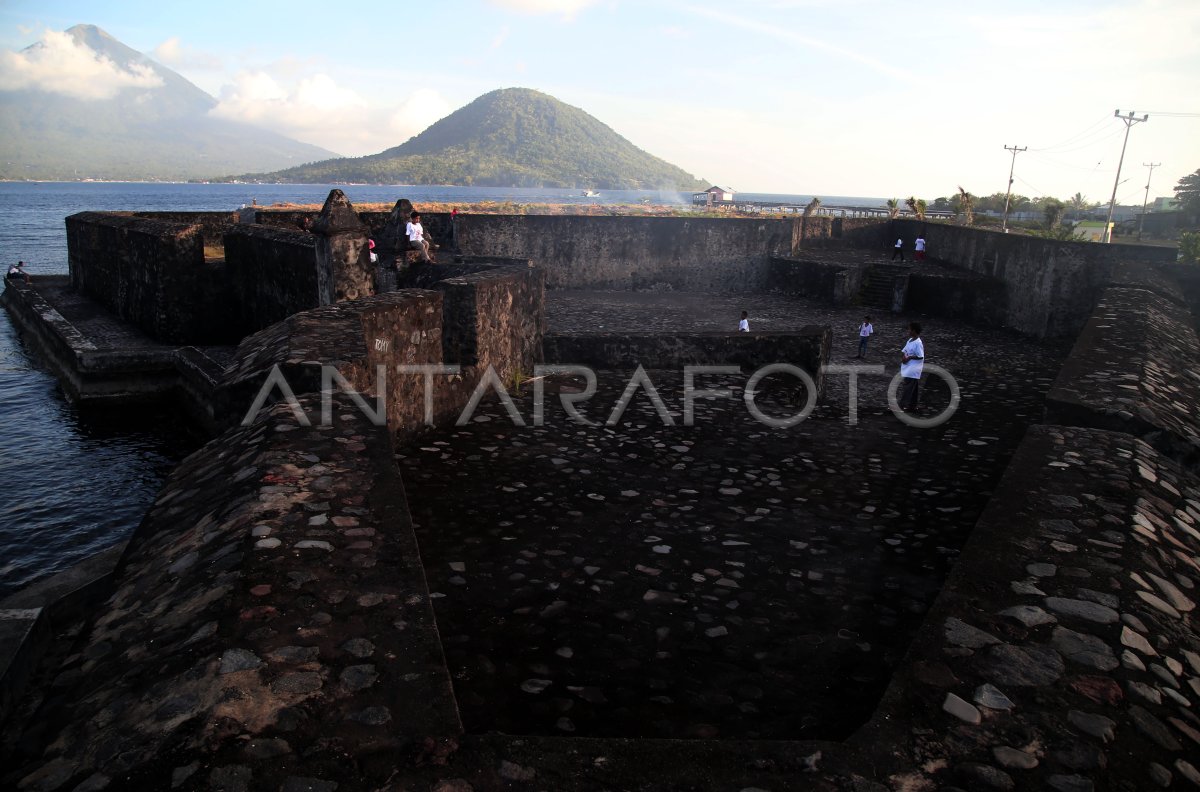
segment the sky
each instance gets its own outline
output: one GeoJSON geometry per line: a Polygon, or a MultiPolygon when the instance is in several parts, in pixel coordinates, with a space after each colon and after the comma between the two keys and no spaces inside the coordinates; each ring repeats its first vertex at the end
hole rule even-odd
{"type": "Polygon", "coordinates": [[[977,195],[1004,192],[1013,158],[1004,146],[1028,147],[1015,160],[1014,193],[1109,201],[1126,128],[1113,111],[1151,114],[1130,131],[1117,203],[1140,204],[1153,162],[1150,198],[1170,195],[1176,182],[1200,166],[1200,0],[1011,0],[1003,3],[870,0],[663,0],[470,0],[418,4],[361,0],[341,6],[300,0],[185,3],[0,0],[0,87],[24,81],[62,92],[93,93],[136,87],[147,75],[113,73],[110,65],[71,52],[51,64],[29,63],[20,50],[78,23],[95,24],[122,42],[173,69],[218,99],[215,115],[254,123],[352,157],[393,147],[487,91],[509,87],[535,88],[588,112],[643,149],[708,181],[745,192],[888,197],[951,195],[961,186],[977,195]]]}

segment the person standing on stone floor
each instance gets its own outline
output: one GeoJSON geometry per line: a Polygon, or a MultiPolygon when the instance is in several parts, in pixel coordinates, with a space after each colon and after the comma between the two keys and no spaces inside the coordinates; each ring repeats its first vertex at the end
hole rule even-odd
{"type": "Polygon", "coordinates": [[[901,373],[902,381],[899,399],[899,406],[902,411],[915,411],[918,405],[919,383],[923,368],[923,361],[925,357],[925,352],[921,335],[922,328],[920,324],[912,321],[909,325],[909,338],[902,351],[901,373]]]}
{"type": "Polygon", "coordinates": [[[867,314],[859,329],[859,347],[857,357],[859,359],[864,359],[870,337],[874,331],[871,321],[871,317],[867,314]]]}
{"type": "Polygon", "coordinates": [[[892,258],[893,262],[898,257],[902,262],[904,261],[903,240],[902,238],[897,238],[894,246],[894,250],[892,258]]]}
{"type": "Polygon", "coordinates": [[[748,319],[748,314],[745,310],[741,312],[741,317],[738,328],[739,332],[749,332],[750,330],[748,319]]]}
{"type": "Polygon", "coordinates": [[[435,263],[429,253],[430,243],[426,236],[420,220],[420,212],[413,211],[410,216],[410,220],[406,225],[406,234],[409,241],[409,248],[420,251],[423,263],[435,263]]]}
{"type": "Polygon", "coordinates": [[[918,235],[915,241],[915,261],[925,261],[925,256],[926,242],[923,235],[918,235]]]}

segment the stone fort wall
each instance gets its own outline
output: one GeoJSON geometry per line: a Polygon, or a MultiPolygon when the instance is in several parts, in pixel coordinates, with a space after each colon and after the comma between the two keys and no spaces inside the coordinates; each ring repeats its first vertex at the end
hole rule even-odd
{"type": "MultiPolygon", "coordinates": [[[[88,649],[59,681],[60,707],[45,714],[46,752],[0,779],[32,789],[101,788],[118,778],[130,788],[334,788],[375,788],[402,775],[406,784],[430,789],[451,776],[475,789],[504,789],[521,780],[561,790],[623,786],[602,765],[635,767],[644,789],[683,785],[777,788],[1137,788],[1200,776],[1194,763],[1200,732],[1183,703],[1200,691],[1200,657],[1193,614],[1200,573],[1200,483],[1196,467],[1197,414],[1195,282],[1165,266],[1124,267],[1102,256],[1094,272],[1070,249],[1050,266],[1059,275],[1022,288],[1023,260],[1036,249],[1019,242],[987,276],[1050,307],[1068,283],[1096,291],[1092,306],[1068,297],[1067,315],[1082,313],[1087,323],[1054,386],[1047,424],[1031,428],[871,721],[846,743],[693,741],[681,743],[462,735],[400,478],[395,473],[388,434],[414,418],[422,381],[395,380],[397,410],[384,433],[344,394],[332,398],[333,426],[299,427],[285,404],[271,405],[190,457],[171,478],[130,544],[115,592],[89,624],[88,649]]],[[[250,390],[277,364],[294,383],[305,414],[320,413],[318,363],[337,362],[355,386],[368,391],[374,366],[455,359],[466,368],[484,361],[524,367],[537,361],[524,338],[538,327],[539,274],[474,272],[443,288],[410,290],[318,308],[261,331],[241,343],[230,386],[250,390]],[[498,325],[479,316],[509,303],[519,318],[498,325]]],[[[1051,319],[1039,309],[1015,305],[1004,312],[1035,334],[1068,332],[1071,322],[1051,319]]],[[[438,391],[439,411],[462,402],[465,383],[438,391]]]]}

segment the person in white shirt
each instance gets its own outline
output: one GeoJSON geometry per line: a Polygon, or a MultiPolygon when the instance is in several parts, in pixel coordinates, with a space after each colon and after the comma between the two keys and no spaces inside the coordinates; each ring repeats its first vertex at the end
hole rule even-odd
{"type": "Polygon", "coordinates": [[[856,357],[860,359],[865,357],[869,339],[874,331],[871,322],[871,317],[867,314],[859,329],[859,337],[860,337],[858,354],[856,357]]]}
{"type": "Polygon", "coordinates": [[[739,332],[749,332],[750,330],[748,319],[748,314],[745,310],[741,312],[741,317],[738,328],[739,332]]]}
{"type": "Polygon", "coordinates": [[[923,342],[920,337],[922,329],[920,323],[912,322],[909,326],[910,336],[902,351],[901,373],[902,383],[899,400],[899,406],[902,411],[909,411],[916,410],[918,402],[919,383],[923,368],[923,363],[925,356],[923,342]]]}
{"type": "Polygon", "coordinates": [[[904,261],[903,240],[902,238],[898,238],[895,243],[892,259],[894,261],[898,257],[902,262],[904,261]]]}
{"type": "Polygon", "coordinates": [[[923,235],[918,235],[915,241],[915,261],[924,261],[925,259],[926,242],[923,235]]]}
{"type": "Polygon", "coordinates": [[[7,278],[14,281],[21,280],[27,283],[31,283],[31,278],[25,269],[25,265],[23,261],[19,261],[16,265],[11,265],[7,273],[7,278]]]}
{"type": "Polygon", "coordinates": [[[410,248],[421,251],[422,261],[426,263],[434,263],[429,253],[430,245],[429,240],[425,238],[425,233],[422,225],[420,221],[420,216],[419,212],[413,211],[410,216],[410,221],[406,225],[406,234],[409,241],[410,248]]]}

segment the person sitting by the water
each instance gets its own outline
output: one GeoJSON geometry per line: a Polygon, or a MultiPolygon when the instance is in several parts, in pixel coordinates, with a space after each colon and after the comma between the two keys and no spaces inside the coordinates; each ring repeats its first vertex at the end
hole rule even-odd
{"type": "Polygon", "coordinates": [[[431,257],[429,252],[430,248],[430,240],[426,238],[426,234],[420,221],[420,216],[419,212],[413,211],[410,216],[410,222],[406,224],[406,234],[408,238],[410,249],[421,251],[422,261],[426,263],[436,263],[431,257]]]}
{"type": "Polygon", "coordinates": [[[10,266],[6,277],[10,280],[21,280],[27,283],[31,283],[31,278],[24,268],[26,264],[22,261],[18,261],[18,263],[10,266]]]}

